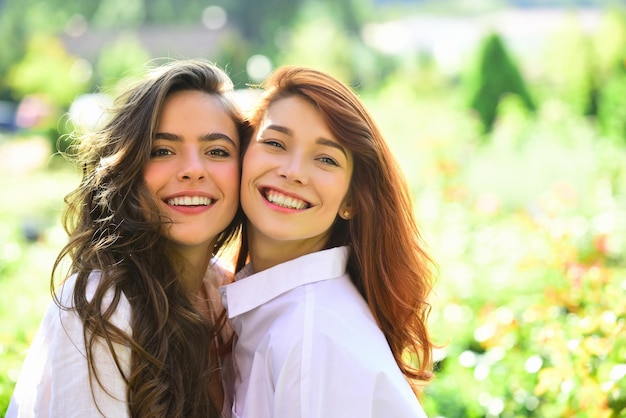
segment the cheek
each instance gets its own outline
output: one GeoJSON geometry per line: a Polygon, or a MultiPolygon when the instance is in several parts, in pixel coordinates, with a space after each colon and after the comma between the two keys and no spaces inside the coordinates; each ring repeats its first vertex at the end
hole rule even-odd
{"type": "Polygon", "coordinates": [[[253,179],[255,175],[259,170],[260,160],[253,150],[249,150],[245,155],[243,159],[242,168],[242,176],[241,180],[242,184],[245,184],[253,179]]]}
{"type": "Polygon", "coordinates": [[[240,171],[238,164],[229,164],[222,166],[218,167],[213,170],[213,179],[219,179],[219,182],[222,186],[224,193],[232,193],[238,196],[240,184],[240,171]]]}
{"type": "Polygon", "coordinates": [[[164,170],[160,169],[158,165],[148,164],[145,168],[143,174],[143,181],[148,190],[151,194],[155,195],[161,184],[164,176],[164,170]]]}
{"type": "Polygon", "coordinates": [[[339,179],[334,177],[328,179],[324,184],[320,185],[320,190],[333,190],[332,200],[334,205],[338,208],[346,201],[348,194],[350,184],[349,179],[339,179]]]}

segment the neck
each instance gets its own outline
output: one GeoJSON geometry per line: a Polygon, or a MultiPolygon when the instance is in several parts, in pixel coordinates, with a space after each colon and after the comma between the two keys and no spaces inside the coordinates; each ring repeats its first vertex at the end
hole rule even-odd
{"type": "Polygon", "coordinates": [[[328,238],[325,234],[320,236],[314,237],[309,239],[286,241],[275,240],[261,234],[256,231],[251,227],[248,232],[249,251],[253,272],[259,272],[299,257],[319,251],[325,248],[328,238]]]}
{"type": "Polygon", "coordinates": [[[191,295],[196,295],[200,289],[212,256],[211,252],[207,249],[203,251],[198,251],[197,249],[189,250],[183,248],[178,250],[186,264],[182,267],[181,278],[184,286],[191,295]]]}

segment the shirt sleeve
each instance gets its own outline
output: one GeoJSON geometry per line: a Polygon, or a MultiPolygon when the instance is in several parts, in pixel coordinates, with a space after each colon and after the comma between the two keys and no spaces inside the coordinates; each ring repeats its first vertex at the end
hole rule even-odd
{"type": "MultiPolygon", "coordinates": [[[[93,360],[102,386],[90,376],[83,337],[83,323],[73,310],[60,309],[55,303],[51,302],[27,354],[7,412],[7,418],[46,417],[129,417],[126,399],[126,384],[114,361],[112,353],[103,340],[98,339],[93,348],[93,360]]],[[[111,321],[126,332],[130,332],[129,320],[130,308],[127,299],[123,296],[111,321]]],[[[114,348],[125,374],[130,370],[130,349],[114,343],[114,348]]],[[[67,301],[66,295],[71,295],[73,288],[72,284],[64,288],[63,302],[67,301]]]]}
{"type": "MultiPolygon", "coordinates": [[[[294,337],[294,333],[279,333],[281,340],[274,341],[271,359],[271,369],[275,374],[274,417],[339,418],[359,417],[380,418],[396,417],[411,418],[426,418],[425,414],[416,396],[395,361],[382,333],[369,318],[356,309],[341,311],[337,303],[323,309],[319,306],[323,303],[309,291],[301,315],[297,321],[303,331],[299,339],[294,337]],[[288,347],[281,352],[281,347],[288,347]]],[[[294,331],[295,320],[291,326],[283,324],[283,329],[294,331]]],[[[360,304],[363,311],[367,309],[366,305],[360,304]]],[[[345,306],[350,301],[345,298],[345,306]]]]}

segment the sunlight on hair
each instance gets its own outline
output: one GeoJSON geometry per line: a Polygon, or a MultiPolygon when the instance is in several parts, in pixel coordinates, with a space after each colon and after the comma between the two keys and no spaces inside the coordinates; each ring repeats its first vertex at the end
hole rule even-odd
{"type": "Polygon", "coordinates": [[[72,123],[84,131],[88,131],[93,130],[105,119],[107,107],[111,104],[112,99],[107,95],[99,93],[92,94],[86,94],[79,97],[71,104],[69,111],[69,116],[72,123]]]}
{"type": "Polygon", "coordinates": [[[245,89],[239,89],[234,92],[234,99],[235,101],[243,112],[246,113],[252,109],[256,103],[258,98],[260,94],[260,89],[247,88],[245,89]]]}

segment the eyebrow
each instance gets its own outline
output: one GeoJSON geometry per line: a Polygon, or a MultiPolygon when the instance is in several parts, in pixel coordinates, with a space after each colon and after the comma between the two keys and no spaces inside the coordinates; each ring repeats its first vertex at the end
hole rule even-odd
{"type": "MultiPolygon", "coordinates": [[[[316,143],[322,145],[328,146],[337,149],[343,153],[347,159],[347,154],[345,149],[342,145],[335,141],[328,139],[324,137],[320,137],[316,139],[316,143]]],[[[293,131],[290,128],[280,125],[271,124],[264,128],[263,131],[268,130],[273,130],[284,134],[293,137],[294,135],[293,131]]]]}
{"type": "MultiPolygon", "coordinates": [[[[231,142],[236,148],[237,146],[236,142],[232,138],[225,134],[218,132],[203,135],[199,137],[200,141],[205,142],[224,140],[231,142]]],[[[179,142],[182,142],[182,137],[176,134],[171,133],[167,132],[158,132],[154,134],[154,139],[160,139],[179,142]]]]}

